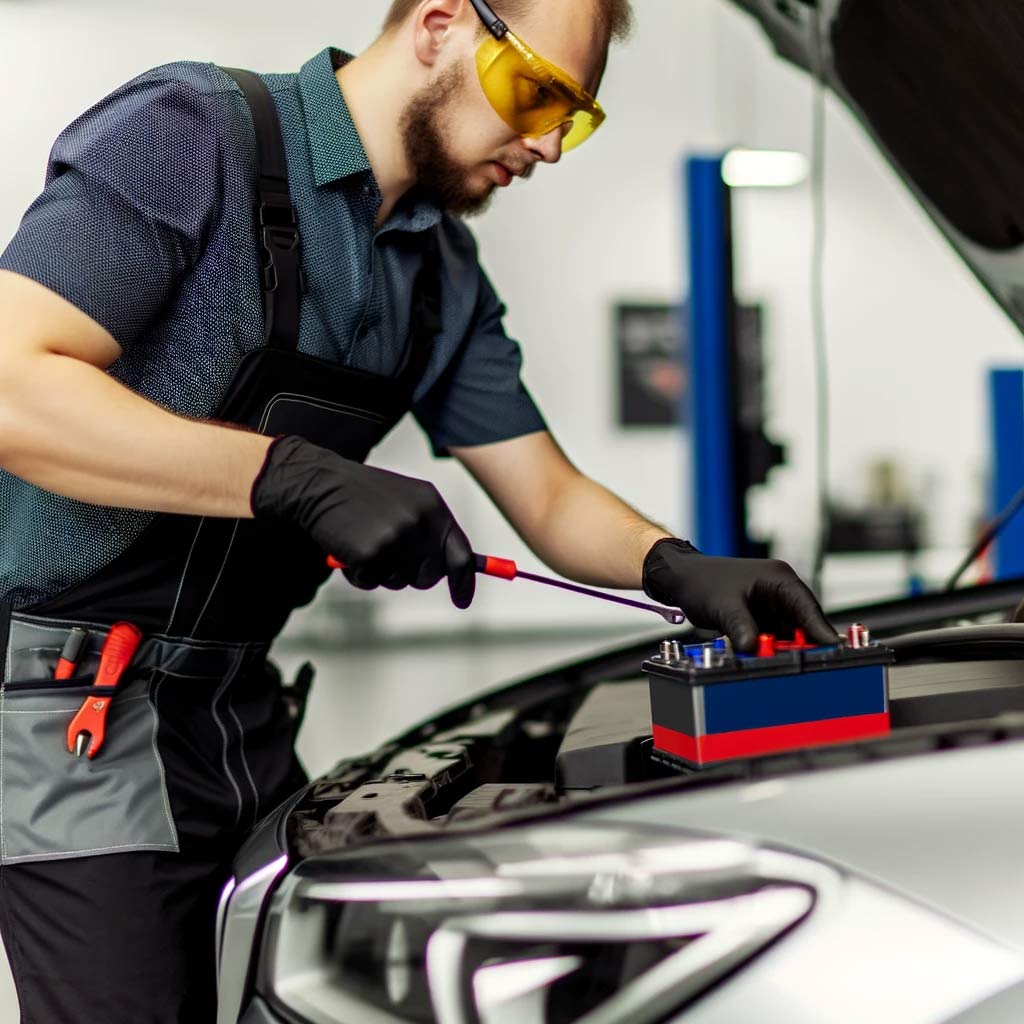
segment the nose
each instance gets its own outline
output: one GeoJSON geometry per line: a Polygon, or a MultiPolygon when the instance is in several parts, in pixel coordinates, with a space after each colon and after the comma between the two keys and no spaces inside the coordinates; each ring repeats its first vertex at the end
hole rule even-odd
{"type": "Polygon", "coordinates": [[[545,162],[551,164],[556,164],[560,161],[562,154],[562,144],[566,131],[566,126],[560,126],[541,136],[523,139],[526,148],[537,155],[545,162]]]}

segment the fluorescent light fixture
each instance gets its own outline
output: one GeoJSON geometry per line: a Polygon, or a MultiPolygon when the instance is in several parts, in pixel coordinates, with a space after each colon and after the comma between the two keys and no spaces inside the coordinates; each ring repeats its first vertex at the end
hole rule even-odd
{"type": "Polygon", "coordinates": [[[808,177],[809,167],[808,159],[798,152],[785,151],[742,149],[732,149],[725,155],[722,165],[722,179],[729,187],[791,187],[804,181],[808,177]]]}

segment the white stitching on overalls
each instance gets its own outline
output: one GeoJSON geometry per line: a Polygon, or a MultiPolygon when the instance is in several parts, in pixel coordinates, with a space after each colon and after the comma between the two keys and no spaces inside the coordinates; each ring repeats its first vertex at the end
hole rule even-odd
{"type": "Polygon", "coordinates": [[[151,739],[153,752],[159,769],[161,792],[166,817],[173,840],[173,850],[180,850],[180,842],[177,830],[172,815],[164,765],[158,747],[159,712],[157,706],[157,701],[160,688],[166,678],[166,674],[161,674],[154,687],[151,695],[147,692],[146,697],[152,714],[153,724],[151,739]]]}
{"type": "MultiPolygon", "coordinates": [[[[4,708],[0,709],[0,715],[4,716],[19,715],[41,715],[64,714],[77,712],[82,705],[80,703],[68,708],[44,710],[32,709],[22,710],[8,709],[4,708]]],[[[149,699],[144,695],[126,698],[119,696],[117,700],[118,707],[128,703],[149,699]]],[[[26,696],[31,697],[32,693],[26,693],[26,696]]]]}
{"type": "Polygon", "coordinates": [[[230,769],[228,761],[228,738],[226,728],[217,714],[216,705],[218,701],[237,674],[242,655],[245,650],[244,646],[238,653],[232,666],[215,695],[211,704],[211,713],[222,736],[223,743],[222,764],[226,775],[235,793],[238,806],[235,822],[236,826],[240,823],[242,812],[242,799],[240,789],[230,769]]]}
{"type": "MultiPolygon", "coordinates": [[[[74,713],[78,711],[81,705],[80,704],[73,707],[50,710],[8,710],[5,708],[0,710],[0,714],[4,717],[12,715],[42,715],[65,714],[74,713]]],[[[118,703],[124,703],[123,700],[118,703]]]]}
{"type": "Polygon", "coordinates": [[[236,519],[232,534],[224,554],[219,570],[207,596],[206,600],[190,632],[194,634],[198,629],[199,625],[209,606],[213,596],[226,568],[236,535],[241,521],[236,519]]]}
{"type": "Polygon", "coordinates": [[[172,852],[179,852],[179,847],[171,844],[155,843],[137,843],[67,851],[62,851],[45,854],[28,854],[4,858],[4,864],[7,865],[25,861],[42,862],[54,860],[77,858],[84,855],[129,850],[168,850],[172,852]]]}
{"type": "MultiPolygon", "coordinates": [[[[18,611],[11,614],[12,629],[14,624],[24,627],[31,627],[45,634],[52,633],[56,628],[53,624],[54,620],[49,618],[34,616],[26,612],[18,611]]],[[[60,620],[62,627],[70,628],[78,626],[89,630],[104,631],[108,629],[110,625],[79,619],[60,620]]]]}
{"type": "Polygon", "coordinates": [[[198,524],[189,553],[184,564],[175,599],[170,616],[164,630],[165,634],[170,634],[173,623],[183,590],[189,566],[202,529],[205,522],[205,517],[203,517],[198,524]]]}
{"type": "MultiPolygon", "coordinates": [[[[318,400],[312,400],[300,395],[289,393],[277,393],[267,404],[257,432],[262,433],[269,421],[273,409],[279,402],[287,400],[317,408],[349,412],[369,422],[384,423],[385,418],[338,403],[331,403],[318,400]]],[[[191,631],[196,632],[226,568],[236,537],[240,521],[236,519],[234,528],[217,575],[209,591],[205,602],[191,631]]],[[[191,551],[186,563],[172,615],[167,627],[169,633],[185,579],[185,575],[191,555],[191,551]]]]}
{"type": "Polygon", "coordinates": [[[238,728],[240,744],[240,755],[255,801],[253,819],[253,827],[258,822],[259,796],[245,753],[245,732],[232,704],[232,696],[229,692],[228,699],[228,709],[238,728]]]}
{"type": "Polygon", "coordinates": [[[279,402],[291,400],[296,403],[333,411],[344,411],[369,422],[386,423],[386,417],[340,403],[334,403],[319,399],[314,399],[294,393],[278,393],[267,404],[258,432],[262,433],[269,421],[273,409],[279,402]]]}

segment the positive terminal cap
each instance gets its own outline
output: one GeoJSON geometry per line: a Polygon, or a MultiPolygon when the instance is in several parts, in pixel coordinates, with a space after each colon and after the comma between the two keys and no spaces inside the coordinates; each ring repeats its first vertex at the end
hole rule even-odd
{"type": "Polygon", "coordinates": [[[758,640],[757,657],[774,657],[776,653],[776,643],[774,635],[770,634],[760,634],[758,640]]]}
{"type": "Polygon", "coordinates": [[[862,624],[854,623],[849,626],[847,632],[847,637],[849,646],[854,649],[859,649],[866,646],[866,629],[862,624]]]}

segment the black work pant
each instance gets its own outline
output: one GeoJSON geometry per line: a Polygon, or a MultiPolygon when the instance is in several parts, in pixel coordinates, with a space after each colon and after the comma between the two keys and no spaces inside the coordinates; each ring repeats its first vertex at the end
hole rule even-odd
{"type": "Polygon", "coordinates": [[[216,907],[221,890],[230,873],[231,850],[219,849],[210,854],[129,853],[0,867],[0,930],[16,984],[24,1024],[213,1024],[216,1014],[214,939],[216,907]]]}

